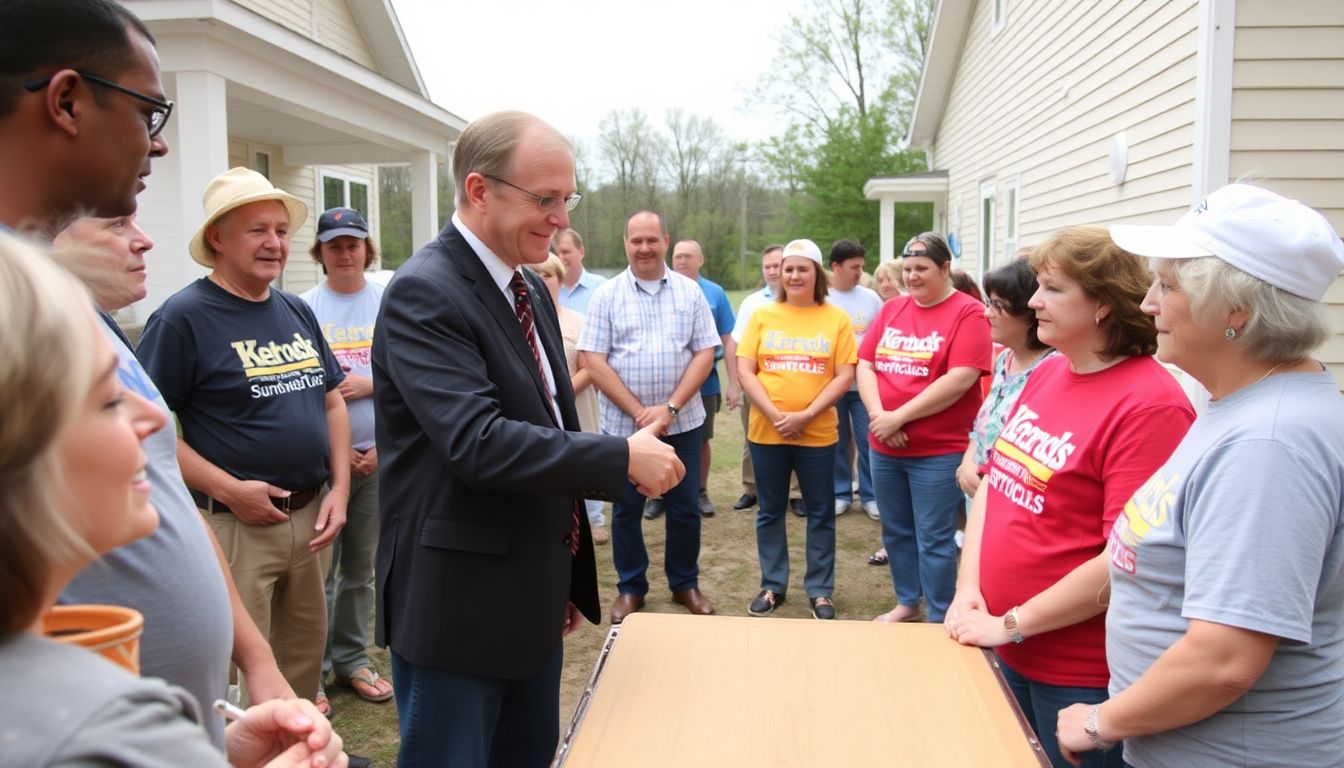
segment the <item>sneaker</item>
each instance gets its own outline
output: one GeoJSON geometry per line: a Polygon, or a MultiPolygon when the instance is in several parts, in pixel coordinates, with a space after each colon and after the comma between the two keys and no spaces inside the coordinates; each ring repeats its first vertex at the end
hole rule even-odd
{"type": "Polygon", "coordinates": [[[758,501],[756,494],[744,493],[733,503],[733,509],[739,511],[748,509],[756,505],[758,501]]]}
{"type": "Polygon", "coordinates": [[[802,517],[806,517],[806,510],[803,501],[800,499],[790,499],[788,503],[789,508],[792,513],[797,516],[802,517]]]}
{"type": "Polygon", "coordinates": [[[664,512],[664,502],[662,498],[650,498],[646,500],[643,510],[643,517],[648,520],[654,520],[661,516],[664,512]]]}
{"type": "Polygon", "coordinates": [[[837,498],[835,501],[835,514],[837,517],[846,513],[851,505],[851,501],[847,499],[837,498]]]}
{"type": "Polygon", "coordinates": [[[748,608],[748,614],[755,616],[765,616],[771,613],[781,604],[786,600],[783,594],[777,594],[770,590],[764,588],[750,604],[748,608]]]}
{"type": "Polygon", "coordinates": [[[714,506],[709,498],[706,490],[700,490],[698,506],[699,512],[702,517],[710,517],[714,516],[715,512],[714,506]]]}
{"type": "Polygon", "coordinates": [[[834,620],[836,617],[836,613],[833,603],[829,597],[822,596],[809,599],[812,615],[815,619],[822,620],[834,620]]]}
{"type": "Polygon", "coordinates": [[[866,513],[871,520],[880,520],[880,514],[878,506],[875,501],[863,502],[863,506],[866,513]]]}

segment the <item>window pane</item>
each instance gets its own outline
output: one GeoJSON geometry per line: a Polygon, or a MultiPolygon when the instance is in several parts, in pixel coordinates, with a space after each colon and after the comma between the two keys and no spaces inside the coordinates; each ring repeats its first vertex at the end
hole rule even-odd
{"type": "Polygon", "coordinates": [[[1011,188],[1007,190],[1007,205],[1006,218],[1007,238],[1014,241],[1017,237],[1017,214],[1018,192],[1017,188],[1011,188]]]}
{"type": "Polygon", "coordinates": [[[270,154],[263,152],[255,152],[253,160],[252,169],[268,179],[270,178],[270,154]]]}
{"type": "Polygon", "coordinates": [[[349,198],[348,207],[357,210],[367,218],[369,214],[368,198],[369,194],[369,188],[367,184],[351,181],[349,184],[349,198]]]}
{"type": "Polygon", "coordinates": [[[335,207],[342,207],[346,206],[345,194],[345,183],[343,179],[327,176],[323,176],[323,211],[335,207]]]}
{"type": "Polygon", "coordinates": [[[986,254],[990,253],[992,249],[993,235],[993,200],[990,196],[982,199],[981,257],[986,259],[986,254]]]}

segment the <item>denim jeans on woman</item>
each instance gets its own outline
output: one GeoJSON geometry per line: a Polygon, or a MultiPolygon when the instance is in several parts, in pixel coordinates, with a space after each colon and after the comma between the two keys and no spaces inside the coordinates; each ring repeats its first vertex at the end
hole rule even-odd
{"type": "Polygon", "coordinates": [[[963,508],[963,493],[956,484],[955,473],[963,454],[955,453],[924,457],[894,457],[873,449],[870,456],[875,494],[880,513],[883,538],[898,604],[917,608],[921,595],[924,599],[927,621],[942,622],[955,591],[958,552],[955,542],[957,513],[963,508]]]}
{"type": "Polygon", "coordinates": [[[761,444],[749,442],[759,501],[756,528],[759,561],[762,573],[761,588],[783,595],[788,591],[789,565],[786,525],[787,521],[790,474],[796,473],[806,513],[806,567],[804,585],[808,597],[831,597],[834,591],[835,521],[833,502],[833,465],[836,445],[810,447],[787,444],[761,444]]]}
{"type": "MultiPolygon", "coordinates": [[[[1075,703],[1098,704],[1108,699],[1107,688],[1056,686],[1030,680],[999,659],[999,666],[1025,717],[1036,733],[1046,754],[1054,768],[1072,768],[1061,755],[1056,736],[1058,712],[1075,703]]],[[[1082,754],[1082,768],[1120,768],[1124,766],[1122,745],[1118,744],[1108,752],[1090,751],[1082,754]]]]}

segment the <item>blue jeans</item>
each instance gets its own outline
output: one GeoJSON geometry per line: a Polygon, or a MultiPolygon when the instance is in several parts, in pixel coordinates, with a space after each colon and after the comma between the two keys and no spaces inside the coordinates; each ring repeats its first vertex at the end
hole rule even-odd
{"type": "Polygon", "coordinates": [[[965,502],[954,476],[963,454],[955,453],[924,457],[894,457],[875,450],[871,453],[873,481],[880,513],[883,538],[898,604],[915,607],[923,595],[928,622],[941,622],[955,592],[958,552],[954,539],[957,514],[965,502]]]}
{"type": "MultiPolygon", "coordinates": [[[[673,448],[687,470],[683,480],[664,495],[666,536],[665,555],[665,571],[670,589],[673,593],[698,588],[698,556],[700,547],[701,521],[698,507],[699,473],[702,440],[701,431],[698,427],[682,433],[660,438],[673,448]]],[[[647,571],[649,560],[642,533],[643,508],[645,499],[632,484],[627,481],[620,499],[613,504],[611,529],[613,562],[618,574],[618,593],[642,596],[648,593],[647,571]]]]}
{"type": "Polygon", "coordinates": [[[347,677],[362,668],[372,667],[367,651],[369,622],[375,598],[374,563],[378,537],[378,472],[365,477],[351,477],[351,489],[347,512],[347,522],[331,545],[332,560],[325,583],[328,624],[327,643],[322,666],[322,681],[334,670],[338,676],[347,677]]]}
{"type": "Polygon", "coordinates": [[[808,447],[785,444],[760,444],[748,442],[755,472],[759,503],[756,526],[758,554],[762,574],[761,587],[782,595],[788,591],[789,567],[786,524],[790,475],[796,472],[806,512],[806,569],[804,584],[808,597],[830,597],[834,591],[835,533],[835,516],[829,491],[836,446],[808,447]]]}
{"type": "Polygon", "coordinates": [[[391,658],[400,732],[397,768],[476,766],[548,766],[559,742],[559,687],[564,645],[559,641],[552,658],[538,674],[530,679],[514,680],[479,677],[415,665],[393,652],[391,658]]]}
{"type": "Polygon", "coordinates": [[[841,397],[835,404],[838,416],[838,441],[834,461],[834,495],[837,500],[851,501],[853,497],[853,473],[848,454],[848,445],[852,435],[856,449],[859,499],[863,504],[875,499],[871,471],[868,435],[869,431],[869,415],[857,391],[850,391],[841,397]]]}
{"type": "MultiPolygon", "coordinates": [[[[1045,752],[1054,768],[1072,768],[1061,755],[1056,736],[1058,712],[1075,703],[1097,704],[1108,700],[1107,688],[1070,687],[1050,685],[1030,680],[1011,668],[1000,658],[998,662],[1005,678],[1027,720],[1037,735],[1045,752]]],[[[1124,766],[1122,744],[1118,744],[1107,752],[1093,751],[1082,753],[1082,768],[1120,768],[1124,766]]]]}

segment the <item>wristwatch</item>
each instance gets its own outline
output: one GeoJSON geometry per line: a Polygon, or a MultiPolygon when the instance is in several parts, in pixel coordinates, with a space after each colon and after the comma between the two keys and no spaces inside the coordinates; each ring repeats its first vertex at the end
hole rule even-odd
{"type": "Polygon", "coordinates": [[[671,402],[667,402],[666,406],[669,411],[674,417],[679,414],[681,408],[671,402]]]}
{"type": "Polygon", "coordinates": [[[1003,616],[1003,627],[1009,639],[1016,644],[1021,644],[1026,639],[1019,630],[1018,611],[1019,606],[1014,606],[1003,616]]]}
{"type": "Polygon", "coordinates": [[[1109,750],[1115,746],[1114,742],[1109,742],[1102,739],[1099,734],[1098,725],[1099,709],[1100,705],[1097,704],[1092,706],[1085,716],[1083,723],[1083,728],[1090,741],[1097,750],[1101,751],[1105,751],[1109,750]]]}

